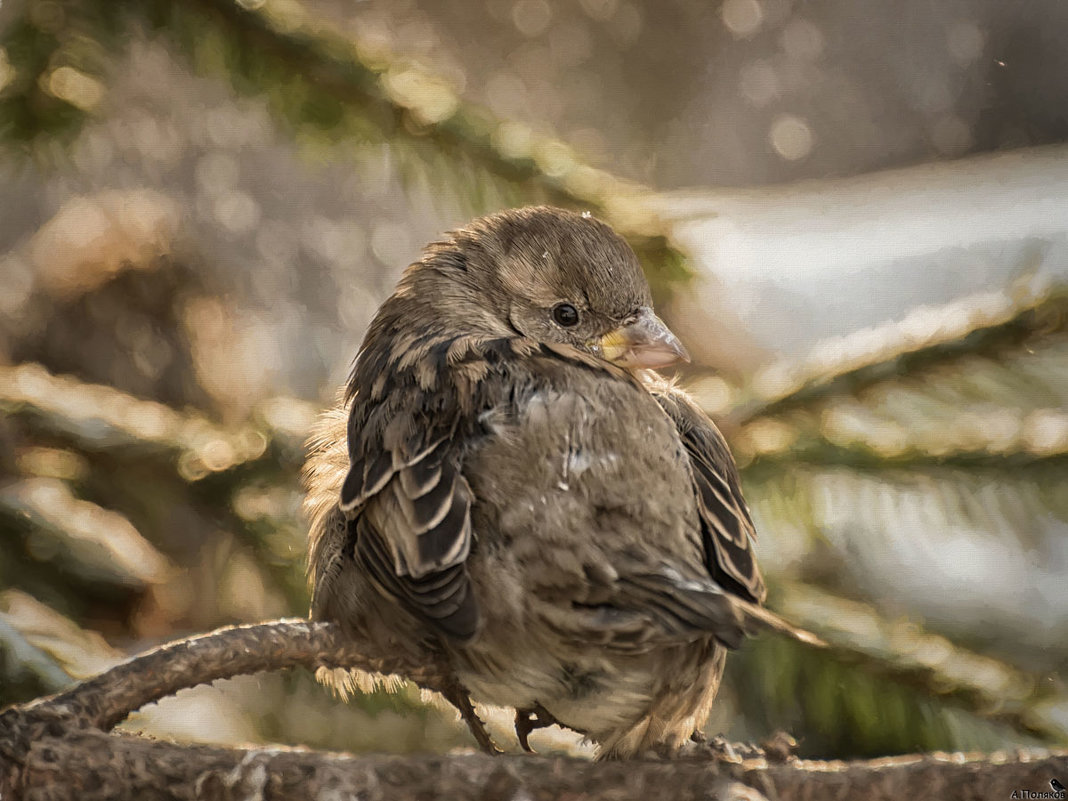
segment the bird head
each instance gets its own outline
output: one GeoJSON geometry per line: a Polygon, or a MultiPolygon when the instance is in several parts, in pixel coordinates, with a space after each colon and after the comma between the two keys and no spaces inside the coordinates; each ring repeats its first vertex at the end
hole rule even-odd
{"type": "Polygon", "coordinates": [[[507,211],[481,218],[454,233],[450,241],[436,244],[412,270],[423,273],[424,292],[435,294],[436,304],[451,326],[490,336],[521,335],[540,343],[570,345],[628,369],[665,367],[689,358],[682,344],[653,311],[649,287],[634,252],[625,241],[606,224],[590,216],[548,207],[534,207],[507,211]]]}

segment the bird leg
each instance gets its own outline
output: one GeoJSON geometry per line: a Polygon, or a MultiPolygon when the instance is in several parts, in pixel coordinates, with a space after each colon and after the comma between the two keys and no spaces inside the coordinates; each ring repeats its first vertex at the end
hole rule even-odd
{"type": "Polygon", "coordinates": [[[535,703],[534,707],[527,709],[516,709],[515,722],[515,731],[520,744],[524,751],[531,753],[535,753],[528,741],[529,734],[536,729],[558,724],[557,720],[539,703],[535,703]]]}
{"type": "Polygon", "coordinates": [[[478,716],[470,700],[467,690],[458,681],[452,680],[441,693],[458,711],[481,749],[489,755],[497,755],[503,753],[495,744],[487,731],[483,722],[478,716]]]}

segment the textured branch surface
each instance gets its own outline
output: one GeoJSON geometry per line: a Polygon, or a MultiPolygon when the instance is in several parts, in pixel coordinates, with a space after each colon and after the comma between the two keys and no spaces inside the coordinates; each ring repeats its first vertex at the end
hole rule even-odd
{"type": "Polygon", "coordinates": [[[410,664],[401,659],[376,658],[360,652],[335,623],[311,623],[301,619],[284,619],[260,624],[225,628],[212,633],[174,642],[136,657],[68,690],[28,706],[29,711],[39,709],[60,716],[72,725],[108,731],[136,710],[185,688],[235,676],[299,666],[310,668],[350,668],[383,674],[400,673],[422,687],[438,689],[444,681],[425,666],[410,664]]]}
{"type": "Polygon", "coordinates": [[[809,799],[822,798],[947,799],[1010,798],[1013,790],[1047,791],[1049,778],[1068,774],[1068,756],[1047,754],[1024,757],[968,759],[962,755],[907,757],[858,764],[810,762],[771,766],[761,763],[736,764],[707,761],[593,763],[576,759],[528,756],[492,757],[481,755],[366,756],[355,757],[282,749],[233,750],[158,742],[127,735],[109,735],[93,730],[75,730],[57,738],[47,737],[32,745],[26,759],[20,798],[30,801],[94,801],[119,797],[173,799],[319,799],[358,798],[367,801],[404,801],[433,798],[478,799],[601,799],[645,801],[649,798],[692,799],[809,799]]]}
{"type": "Polygon", "coordinates": [[[123,734],[107,734],[108,730],[137,708],[190,686],[236,675],[293,666],[359,668],[367,671],[404,674],[423,687],[441,688],[443,676],[426,668],[360,653],[336,625],[285,620],[227,629],[162,646],[57,695],[0,713],[0,798],[92,801],[107,798],[194,799],[305,799],[351,797],[397,801],[435,797],[492,799],[609,798],[620,801],[651,796],[680,799],[753,798],[805,799],[810,798],[1008,798],[1014,790],[1043,791],[1051,778],[1068,776],[1068,752],[981,756],[949,755],[911,756],[861,763],[794,762],[769,766],[763,759],[738,762],[695,759],[666,762],[593,763],[565,758],[461,756],[343,756],[280,748],[244,750],[174,744],[123,734]]]}

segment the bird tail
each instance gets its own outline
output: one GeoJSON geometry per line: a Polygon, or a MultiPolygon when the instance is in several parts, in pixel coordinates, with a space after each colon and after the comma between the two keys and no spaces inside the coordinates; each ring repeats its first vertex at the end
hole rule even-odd
{"type": "Polygon", "coordinates": [[[732,649],[739,647],[745,636],[766,629],[777,631],[809,645],[825,647],[825,643],[817,636],[792,624],[755,602],[744,599],[711,580],[686,578],[676,570],[665,566],[656,572],[624,576],[619,579],[626,601],[622,606],[635,606],[655,619],[658,630],[669,637],[690,637],[698,633],[711,633],[724,645],[732,649]]]}
{"type": "Polygon", "coordinates": [[[792,624],[777,614],[761,606],[735,597],[734,603],[743,617],[745,627],[750,634],[760,630],[769,629],[784,634],[798,641],[819,648],[829,647],[827,643],[815,634],[792,624]]]}

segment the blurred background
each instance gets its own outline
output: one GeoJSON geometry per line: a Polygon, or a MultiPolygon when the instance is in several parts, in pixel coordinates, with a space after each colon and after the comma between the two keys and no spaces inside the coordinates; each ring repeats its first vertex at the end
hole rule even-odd
{"type": "MultiPolygon", "coordinates": [[[[898,0],[364,0],[3,0],[0,18],[0,706],[56,690],[153,644],[227,624],[307,612],[299,472],[310,422],[335,396],[372,314],[424,243],[479,213],[541,201],[594,212],[626,235],[642,258],[662,312],[697,358],[681,377],[730,438],[757,523],[771,606],[832,643],[819,653],[766,634],[735,653],[709,731],[757,741],[780,727],[795,734],[805,755],[841,757],[1068,742],[1068,249],[1068,6],[1056,0],[898,0]]],[[[473,746],[456,717],[405,686],[337,703],[304,672],[242,678],[182,693],[135,716],[129,729],[208,742],[282,742],[337,749],[406,751],[473,746]]],[[[582,747],[549,730],[531,738],[542,749],[582,747]]],[[[515,748],[504,713],[490,715],[502,742],[515,748]]]]}

